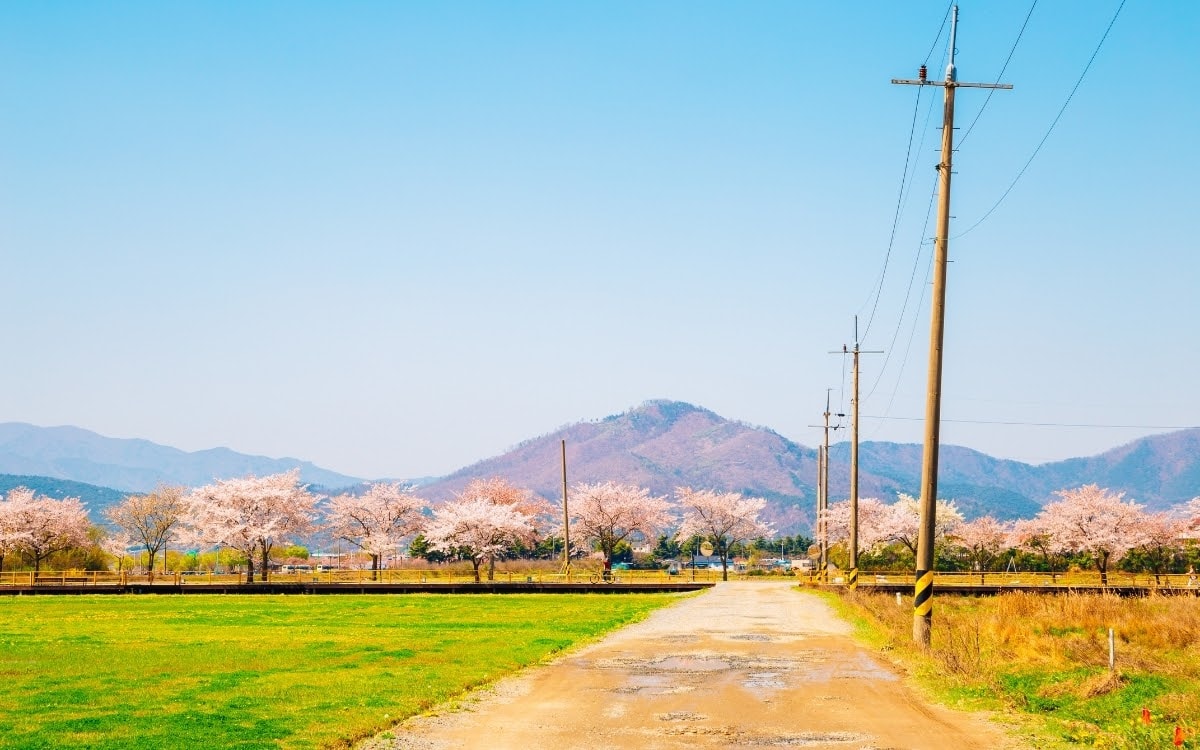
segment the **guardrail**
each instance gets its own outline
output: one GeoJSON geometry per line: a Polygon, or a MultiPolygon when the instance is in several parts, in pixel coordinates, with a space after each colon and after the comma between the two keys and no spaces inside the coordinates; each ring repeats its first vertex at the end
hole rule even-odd
{"type": "MultiPolygon", "coordinates": [[[[1109,572],[1106,584],[1095,571],[1051,573],[1041,572],[985,572],[935,571],[934,588],[993,590],[1006,589],[1031,589],[1054,590],[1083,588],[1200,590],[1200,577],[1195,574],[1160,574],[1109,572]]],[[[245,574],[183,571],[154,575],[106,571],[0,571],[0,587],[102,586],[157,585],[183,586],[196,585],[234,585],[245,582],[245,574]]],[[[459,584],[475,582],[472,570],[459,568],[433,568],[427,569],[341,570],[270,572],[267,580],[273,583],[370,584],[459,584]]],[[[610,579],[605,580],[599,570],[577,568],[568,576],[560,572],[540,570],[501,570],[494,572],[493,582],[551,584],[656,583],[719,582],[722,577],[720,569],[685,570],[671,575],[665,570],[614,570],[610,579]]],[[[858,587],[895,589],[915,586],[914,573],[907,571],[860,571],[858,587]]],[[[778,575],[750,575],[730,570],[728,579],[742,581],[765,581],[793,579],[815,585],[844,585],[843,571],[833,571],[827,581],[821,581],[816,574],[778,575]]],[[[486,572],[481,570],[481,580],[487,581],[486,572]]]]}
{"type": "MultiPolygon", "coordinates": [[[[1104,582],[1097,571],[1047,572],[996,572],[938,571],[934,574],[934,588],[942,588],[991,590],[1004,589],[1030,589],[1053,590],[1084,588],[1139,589],[1155,590],[1159,589],[1200,590],[1200,580],[1196,574],[1166,574],[1109,572],[1104,582]]],[[[896,572],[859,571],[858,587],[915,587],[914,573],[908,571],[896,572]]],[[[828,579],[827,584],[840,585],[845,583],[839,570],[828,579]]],[[[817,583],[815,577],[810,581],[817,583]]]]}
{"type": "MultiPolygon", "coordinates": [[[[162,585],[166,586],[213,585],[229,586],[245,582],[245,574],[182,571],[156,574],[152,578],[144,573],[101,571],[0,571],[0,587],[55,586],[95,586],[162,585]]],[[[438,568],[430,569],[337,570],[269,572],[267,580],[272,583],[306,583],[363,585],[382,584],[459,584],[474,582],[474,573],[468,568],[438,568]]],[[[605,579],[600,570],[579,568],[569,575],[554,571],[536,570],[496,570],[491,581],[509,583],[568,584],[639,583],[712,583],[722,580],[721,569],[685,570],[675,575],[665,570],[613,570],[610,578],[605,579]]],[[[780,580],[781,576],[749,576],[729,570],[729,580],[780,580]]],[[[487,581],[487,571],[480,570],[480,581],[487,581]]],[[[260,576],[256,575],[255,582],[260,582],[260,576]]]]}

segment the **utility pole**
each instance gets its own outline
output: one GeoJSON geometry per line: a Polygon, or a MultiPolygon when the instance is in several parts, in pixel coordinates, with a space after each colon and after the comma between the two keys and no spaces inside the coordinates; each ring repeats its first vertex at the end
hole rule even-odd
{"type": "Polygon", "coordinates": [[[567,468],[566,459],[565,438],[561,442],[563,502],[564,538],[564,548],[562,569],[568,583],[570,581],[570,548],[569,525],[568,499],[567,488],[567,468]]]}
{"type": "Polygon", "coordinates": [[[841,352],[830,353],[853,354],[853,381],[851,423],[850,507],[849,540],[849,569],[847,581],[850,590],[856,590],[858,574],[858,498],[859,446],[860,354],[881,354],[883,350],[861,350],[858,340],[857,315],[855,321],[855,345],[852,352],[844,344],[841,352]]]}
{"type": "Polygon", "coordinates": [[[817,510],[817,521],[816,530],[819,549],[819,572],[820,580],[824,581],[827,575],[828,567],[828,525],[826,514],[828,510],[829,494],[828,474],[829,470],[829,431],[840,429],[840,425],[830,426],[830,416],[845,417],[843,413],[830,413],[830,396],[831,388],[827,388],[827,402],[823,415],[824,425],[810,425],[810,427],[824,427],[824,444],[818,447],[817,510]]]}
{"type": "Polygon", "coordinates": [[[921,521],[918,535],[915,574],[913,640],[925,647],[929,646],[931,633],[937,480],[940,434],[941,391],[950,209],[950,191],[952,170],[955,90],[961,87],[995,89],[1011,89],[1012,85],[996,83],[965,83],[957,80],[955,55],[958,9],[956,4],[952,9],[949,43],[949,60],[944,81],[928,81],[925,65],[921,66],[918,79],[892,79],[893,84],[924,86],[940,86],[944,88],[944,109],[941,160],[937,167],[939,174],[939,200],[934,265],[933,295],[931,309],[931,323],[920,506],[921,521]]]}

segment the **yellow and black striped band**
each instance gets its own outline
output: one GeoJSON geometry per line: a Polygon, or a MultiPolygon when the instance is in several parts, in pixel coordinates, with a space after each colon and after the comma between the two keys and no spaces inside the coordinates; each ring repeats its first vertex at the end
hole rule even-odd
{"type": "Polygon", "coordinates": [[[933,571],[916,571],[916,578],[914,604],[914,616],[929,618],[932,614],[933,576],[933,571]]]}

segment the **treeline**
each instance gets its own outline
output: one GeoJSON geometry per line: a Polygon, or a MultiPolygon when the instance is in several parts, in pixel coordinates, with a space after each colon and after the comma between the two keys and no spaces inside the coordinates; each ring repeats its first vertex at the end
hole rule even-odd
{"type": "MultiPolygon", "coordinates": [[[[656,540],[670,554],[702,540],[710,544],[725,569],[731,556],[747,549],[747,540],[766,540],[773,530],[759,518],[766,501],[730,493],[679,488],[672,498],[655,497],[643,488],[612,483],[578,484],[571,491],[569,524],[564,529],[561,507],[498,478],[472,481],[458,497],[433,507],[399,484],[374,484],[362,493],[323,498],[299,483],[299,470],[269,476],[228,479],[193,489],[165,486],[143,495],[131,495],[104,511],[111,528],[91,527],[79,498],[55,499],[16,487],[0,500],[0,566],[28,566],[37,572],[44,565],[88,569],[142,565],[153,579],[156,558],[170,546],[197,549],[191,558],[198,562],[204,554],[246,567],[246,581],[254,580],[256,567],[264,580],[274,557],[288,545],[317,532],[327,534],[366,556],[375,571],[384,559],[405,552],[434,561],[464,560],[471,563],[477,581],[485,568],[490,578],[497,560],[514,557],[543,557],[561,551],[566,538],[571,538],[571,555],[599,554],[607,573],[615,561],[629,558],[633,544],[656,540]]],[[[795,548],[798,542],[789,538],[780,549],[795,548]]]]}
{"type": "MultiPolygon", "coordinates": [[[[967,523],[952,500],[937,500],[934,547],[937,570],[999,571],[1008,569],[1059,572],[1075,569],[1095,569],[1106,583],[1109,570],[1159,574],[1193,572],[1200,564],[1200,497],[1162,512],[1148,512],[1143,505],[1125,499],[1123,494],[1093,484],[1057,492],[1057,500],[1046,504],[1034,518],[1003,523],[988,515],[967,523]]],[[[913,568],[920,520],[918,501],[902,493],[891,505],[874,498],[860,498],[858,510],[859,567],[868,570],[905,570],[913,568]]],[[[845,501],[831,505],[823,520],[828,530],[832,561],[843,566],[848,558],[849,503],[845,501]]]]}

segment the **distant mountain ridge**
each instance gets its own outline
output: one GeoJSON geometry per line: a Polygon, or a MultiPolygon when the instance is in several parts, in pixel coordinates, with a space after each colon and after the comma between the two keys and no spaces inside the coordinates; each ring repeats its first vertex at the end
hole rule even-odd
{"type": "MultiPolygon", "coordinates": [[[[448,476],[421,482],[417,493],[434,503],[452,497],[474,478],[500,475],[551,500],[562,497],[561,441],[566,440],[568,483],[615,481],[647,487],[656,494],[668,495],[679,485],[739,492],[767,498],[770,517],[782,533],[810,532],[815,510],[816,451],[788,440],[772,430],[726,419],[704,408],[678,401],[658,400],[604,419],[577,423],[524,442],[504,454],[475,463],[448,476]]],[[[1095,456],[1035,466],[996,458],[965,447],[942,445],[939,463],[939,496],[954,499],[969,519],[989,513],[1003,519],[1033,516],[1059,490],[1096,482],[1157,510],[1200,496],[1200,428],[1146,437],[1095,456]]],[[[189,453],[142,440],[112,439],[74,427],[43,428],[11,423],[0,425],[0,472],[49,481],[70,480],[96,486],[88,495],[107,505],[108,493],[145,492],[159,482],[198,487],[219,478],[280,472],[299,466],[302,480],[318,488],[340,489],[364,482],[296,459],[249,456],[222,448],[189,453]]],[[[899,491],[918,495],[922,449],[921,445],[866,441],[860,445],[860,496],[892,500],[899,491]]],[[[849,444],[831,446],[831,495],[835,501],[848,495],[849,444]]]]}
{"type": "Polygon", "coordinates": [[[6,494],[9,490],[19,487],[24,487],[32,490],[41,495],[57,499],[72,497],[79,498],[87,508],[93,520],[99,520],[100,513],[105,507],[121,501],[126,496],[124,492],[110,488],[97,486],[85,483],[39,476],[0,474],[0,494],[6,494]]]}
{"type": "MultiPolygon", "coordinates": [[[[770,517],[782,532],[811,531],[815,508],[816,451],[790,441],[769,429],[727,420],[706,409],[675,401],[650,401],[637,408],[597,421],[576,424],[525,442],[505,454],[476,463],[419,489],[431,501],[450,498],[473,478],[500,475],[550,498],[562,497],[561,442],[566,440],[568,483],[613,480],[648,487],[653,493],[666,495],[680,485],[743,492],[768,498],[770,517]]],[[[1035,466],[992,457],[965,447],[942,445],[939,460],[939,496],[953,499],[968,518],[991,514],[1002,519],[1031,517],[1059,490],[1094,482],[1123,493],[1155,510],[1200,496],[1200,428],[1144,438],[1095,456],[1035,466]]],[[[860,443],[859,495],[891,500],[900,492],[919,495],[922,445],[881,442],[860,443]]],[[[831,446],[830,483],[834,501],[849,494],[849,443],[831,446]]]]}
{"type": "Polygon", "coordinates": [[[189,452],[139,439],[110,438],[78,427],[40,427],[23,423],[0,423],[0,474],[29,475],[76,481],[131,492],[147,492],[160,483],[200,487],[217,479],[251,474],[267,475],[300,467],[302,481],[324,487],[337,488],[360,483],[361,479],[333,472],[295,458],[271,458],[242,454],[223,447],[189,452]]]}

